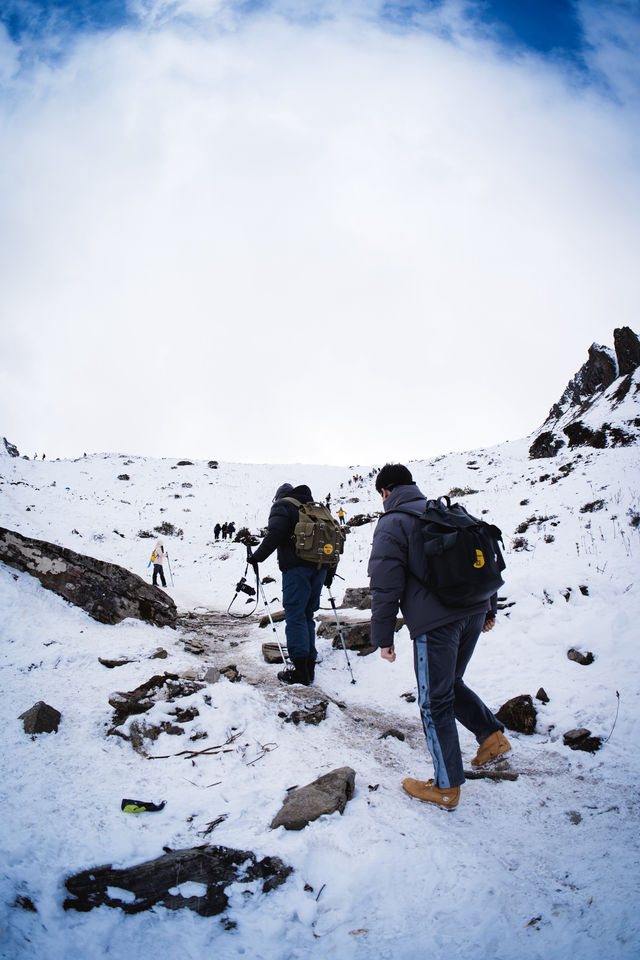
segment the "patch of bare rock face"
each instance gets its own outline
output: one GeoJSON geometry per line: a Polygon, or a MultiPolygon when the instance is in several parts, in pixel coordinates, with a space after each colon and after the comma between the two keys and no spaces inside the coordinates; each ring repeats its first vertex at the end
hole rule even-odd
{"type": "Polygon", "coordinates": [[[640,431],[640,416],[634,416],[613,426],[609,421],[614,419],[615,410],[631,391],[638,392],[636,372],[640,366],[640,339],[630,327],[614,329],[614,349],[593,343],[589,349],[587,361],[569,382],[558,402],[553,405],[543,426],[536,436],[529,450],[529,459],[553,458],[564,448],[585,447],[599,448],[624,446],[637,442],[640,431]],[[608,397],[602,411],[602,422],[594,426],[583,422],[582,417],[618,379],[620,384],[608,397]]]}
{"type": "Polygon", "coordinates": [[[93,618],[101,623],[116,624],[129,616],[160,626],[175,626],[177,612],[174,601],[160,589],[149,584],[139,576],[116,564],[109,563],[42,540],[27,537],[0,526],[0,561],[37,578],[43,586],[83,609],[93,618]]]}
{"type": "Polygon", "coordinates": [[[248,884],[262,880],[262,893],[267,893],[286,881],[293,869],[276,857],[268,857],[258,860],[254,853],[221,846],[206,846],[169,851],[159,858],[124,869],[114,869],[110,864],[89,869],[68,878],[65,884],[71,896],[63,902],[64,909],[85,912],[102,905],[120,908],[126,913],[135,914],[159,904],[170,910],[188,908],[203,916],[210,917],[221,913],[227,908],[229,899],[225,890],[233,883],[248,884]],[[188,882],[204,885],[202,895],[183,895],[178,888],[188,882]]]}

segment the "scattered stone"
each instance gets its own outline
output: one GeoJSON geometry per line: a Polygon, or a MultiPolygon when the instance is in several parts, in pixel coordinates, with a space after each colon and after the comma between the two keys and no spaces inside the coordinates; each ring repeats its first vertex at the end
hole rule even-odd
{"type": "MultiPolygon", "coordinates": [[[[359,651],[359,655],[368,655],[375,649],[370,642],[370,620],[365,621],[343,621],[341,625],[345,646],[349,650],[359,651]]],[[[318,636],[332,639],[332,648],[341,650],[342,644],[335,618],[323,617],[320,620],[317,630],[318,636]]]]}
{"type": "Polygon", "coordinates": [[[393,737],[401,741],[405,741],[405,734],[395,728],[390,728],[380,735],[379,739],[385,739],[389,737],[393,737]]]}
{"type": "Polygon", "coordinates": [[[149,659],[166,659],[169,653],[163,648],[157,648],[151,655],[150,653],[149,659]]]}
{"type": "Polygon", "coordinates": [[[546,704],[550,702],[550,699],[547,694],[545,690],[541,687],[536,694],[536,699],[541,702],[546,704]]]}
{"type": "Polygon", "coordinates": [[[498,720],[511,730],[529,735],[535,732],[537,714],[530,695],[521,695],[507,701],[496,714],[498,720]]]}
{"type": "Polygon", "coordinates": [[[113,669],[130,663],[137,662],[136,660],[123,658],[117,659],[112,660],[99,657],[98,659],[99,663],[110,669],[113,669]]]}
{"type": "Polygon", "coordinates": [[[213,916],[221,913],[228,907],[229,899],[225,891],[231,883],[251,883],[262,880],[262,892],[266,893],[283,884],[293,870],[276,857],[266,857],[258,861],[254,853],[221,846],[202,846],[188,849],[169,851],[157,859],[124,869],[114,869],[110,864],[92,868],[67,879],[64,884],[71,895],[63,904],[65,910],[72,909],[85,912],[102,905],[121,908],[127,914],[138,913],[159,904],[170,910],[188,908],[203,916],[213,916]],[[183,896],[179,887],[190,882],[206,886],[206,892],[201,896],[183,896]],[[120,899],[117,894],[119,890],[129,892],[120,899]]]}
{"type": "Polygon", "coordinates": [[[595,658],[592,652],[582,653],[573,648],[570,648],[567,653],[567,658],[582,665],[589,665],[594,662],[595,658]]]}
{"type": "Polygon", "coordinates": [[[186,640],[183,641],[183,645],[186,652],[191,653],[195,655],[200,655],[204,654],[205,650],[203,644],[195,640],[190,639],[186,640]]]}
{"type": "Polygon", "coordinates": [[[371,596],[369,587],[363,587],[359,588],[346,588],[341,608],[353,608],[361,610],[371,609],[371,596]]]}
{"type": "Polygon", "coordinates": [[[401,695],[401,698],[405,699],[406,703],[411,703],[416,702],[416,697],[412,692],[408,692],[401,695]]]}
{"type": "Polygon", "coordinates": [[[270,625],[272,620],[274,623],[281,622],[285,621],[285,616],[284,609],[280,611],[272,612],[271,615],[271,620],[270,620],[268,615],[263,616],[259,621],[259,625],[261,628],[265,628],[270,625]]]}
{"type": "Polygon", "coordinates": [[[185,724],[193,721],[197,717],[199,716],[199,710],[194,706],[183,708],[178,707],[174,712],[176,723],[181,724],[185,724]]]}
{"type": "Polygon", "coordinates": [[[182,460],[177,462],[177,466],[188,466],[193,465],[193,462],[188,460],[182,460]]]}
{"type": "Polygon", "coordinates": [[[237,669],[236,664],[230,664],[219,672],[228,679],[232,683],[242,681],[242,676],[237,669]]]}
{"type": "Polygon", "coordinates": [[[45,732],[57,732],[61,718],[61,713],[56,709],[42,701],[38,701],[28,710],[22,714],[17,718],[23,720],[24,731],[29,734],[37,734],[45,732]]]}
{"type": "Polygon", "coordinates": [[[37,909],[30,898],[26,896],[18,895],[15,900],[13,906],[18,907],[25,910],[29,912],[37,913],[37,909]]]}
{"type": "Polygon", "coordinates": [[[320,702],[306,709],[300,710],[294,710],[290,715],[283,711],[279,712],[278,716],[284,719],[284,723],[292,723],[297,726],[301,723],[312,725],[318,725],[326,719],[328,701],[320,701],[320,702]]]}
{"type": "Polygon", "coordinates": [[[585,728],[578,728],[566,732],[563,736],[563,743],[571,749],[585,752],[594,753],[598,751],[602,745],[602,738],[591,735],[591,731],[585,728]]]}
{"type": "Polygon", "coordinates": [[[177,613],[174,601],[159,588],[152,586],[140,577],[118,565],[99,560],[48,542],[27,537],[0,526],[0,560],[12,567],[36,577],[43,586],[83,609],[92,617],[102,623],[115,624],[130,616],[160,626],[175,625],[177,613]]]}
{"type": "Polygon", "coordinates": [[[180,678],[177,674],[166,673],[162,675],[155,675],[135,689],[127,692],[116,692],[109,697],[109,703],[114,709],[114,726],[120,726],[129,716],[145,713],[153,706],[156,700],[163,699],[171,702],[178,698],[190,696],[200,690],[204,689],[204,684],[187,678],[180,678]]]}
{"type": "Polygon", "coordinates": [[[124,473],[125,474],[118,475],[118,480],[124,481],[128,481],[130,480],[130,476],[128,474],[124,473]]]}
{"type": "Polygon", "coordinates": [[[566,811],[566,814],[572,824],[577,825],[582,821],[582,815],[577,811],[566,811]]]}
{"type": "Polygon", "coordinates": [[[324,815],[329,815],[338,810],[342,815],[347,802],[354,796],[355,772],[350,766],[336,769],[305,786],[297,788],[287,796],[281,809],[269,825],[273,829],[283,825],[287,830],[301,830],[309,823],[324,815]]]}
{"type": "Polygon", "coordinates": [[[214,667],[210,667],[206,672],[203,679],[208,683],[212,684],[217,682],[220,678],[221,674],[219,670],[214,667]]]}
{"type": "Polygon", "coordinates": [[[262,644],[262,652],[264,661],[269,664],[279,664],[284,662],[278,643],[269,641],[262,644]]]}

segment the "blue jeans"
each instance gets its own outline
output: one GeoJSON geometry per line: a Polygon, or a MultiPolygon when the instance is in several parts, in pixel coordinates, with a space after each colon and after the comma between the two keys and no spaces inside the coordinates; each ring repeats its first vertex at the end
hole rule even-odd
{"type": "Polygon", "coordinates": [[[485,613],[467,617],[437,628],[414,639],[414,665],[418,684],[419,704],[427,744],[433,760],[435,785],[444,788],[454,787],[464,783],[463,767],[456,724],[456,719],[473,733],[480,744],[495,731],[505,729],[480,698],[464,684],[462,678],[474,650],[485,620],[485,613]]]}
{"type": "Polygon", "coordinates": [[[283,603],[285,615],[285,630],[288,653],[291,660],[311,658],[316,659],[314,612],[319,608],[321,591],[324,584],[326,572],[322,567],[319,571],[315,568],[299,566],[282,572],[283,591],[283,603]]]}

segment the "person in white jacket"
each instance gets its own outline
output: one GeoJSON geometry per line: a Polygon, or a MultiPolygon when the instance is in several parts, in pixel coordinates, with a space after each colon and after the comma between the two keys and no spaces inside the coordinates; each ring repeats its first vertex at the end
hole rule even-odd
{"type": "Polygon", "coordinates": [[[153,575],[152,584],[155,586],[159,577],[163,587],[167,586],[163,568],[163,564],[166,553],[161,539],[158,539],[153,552],[153,575]]]}

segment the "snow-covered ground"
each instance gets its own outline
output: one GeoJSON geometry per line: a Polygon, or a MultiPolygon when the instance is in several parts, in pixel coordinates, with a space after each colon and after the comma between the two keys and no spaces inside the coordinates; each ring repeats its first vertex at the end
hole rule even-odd
{"type": "MultiPolygon", "coordinates": [[[[321,639],[316,687],[304,694],[313,703],[324,693],[346,704],[345,711],[330,701],[326,720],[318,726],[295,726],[277,715],[299,705],[298,688],[283,688],[261,658],[261,643],[273,637],[253,620],[245,620],[246,636],[220,637],[205,658],[186,652],[179,632],[130,621],[105,626],[41,587],[37,581],[0,564],[3,773],[1,783],[0,956],[14,960],[25,957],[220,958],[420,958],[636,958],[640,951],[639,653],[640,448],[563,450],[554,460],[527,460],[528,440],[409,464],[422,491],[431,496],[451,492],[473,512],[483,512],[504,531],[507,565],[504,604],[496,629],[481,638],[466,677],[494,710],[511,697],[545,688],[550,703],[539,703],[535,735],[510,734],[517,782],[467,781],[454,814],[432,809],[402,794],[403,776],[429,777],[432,771],[415,705],[401,696],[414,690],[411,644],[405,629],[398,635],[396,664],[350,655],[356,685],[351,684],[343,653],[321,639]],[[85,914],[63,910],[66,877],[102,863],[126,867],[175,849],[208,842],[279,857],[295,869],[285,884],[268,894],[233,886],[225,921],[160,908],[133,916],[104,906],[85,914]],[[222,742],[240,730],[232,752],[197,758],[146,759],[119,737],[105,736],[114,716],[107,697],[116,690],[130,690],[164,669],[176,673],[236,663],[249,679],[235,684],[224,678],[185,700],[200,711],[181,738],[163,733],[150,749],[155,757],[222,742]],[[356,790],[344,813],[322,818],[299,832],[268,829],[289,788],[345,764],[356,770],[356,790]],[[58,733],[27,737],[18,715],[42,699],[63,713],[58,733]],[[612,735],[596,755],[572,751],[563,745],[563,732],[581,726],[606,739],[615,721],[619,692],[619,714],[612,735]],[[161,813],[128,815],[119,810],[122,797],[168,801],[161,813]],[[566,659],[569,647],[593,652],[596,662],[586,667],[566,659]],[[99,658],[136,657],[136,662],[109,671],[99,658]],[[379,736],[391,726],[403,729],[405,741],[379,736]],[[145,659],[160,645],[169,652],[166,661],[145,659]],[[223,813],[227,818],[206,837],[202,831],[223,813]]],[[[243,546],[213,541],[213,525],[229,519],[256,532],[266,522],[273,492],[282,481],[309,483],[316,497],[345,507],[348,517],[381,509],[367,465],[353,468],[192,463],[99,453],[73,462],[0,457],[0,524],[124,566],[144,576],[154,540],[138,536],[167,520],[184,534],[165,538],[175,583],[167,588],[181,611],[226,610],[245,565],[243,546]]],[[[374,523],[352,529],[334,592],[339,601],[345,586],[363,586],[374,523]]],[[[268,600],[280,595],[274,558],[260,568],[277,580],[267,588],[268,600]]],[[[151,722],[166,719],[175,705],[163,702],[146,715],[151,722]]],[[[471,735],[461,729],[462,752],[467,762],[476,750],[471,735]]]]}

